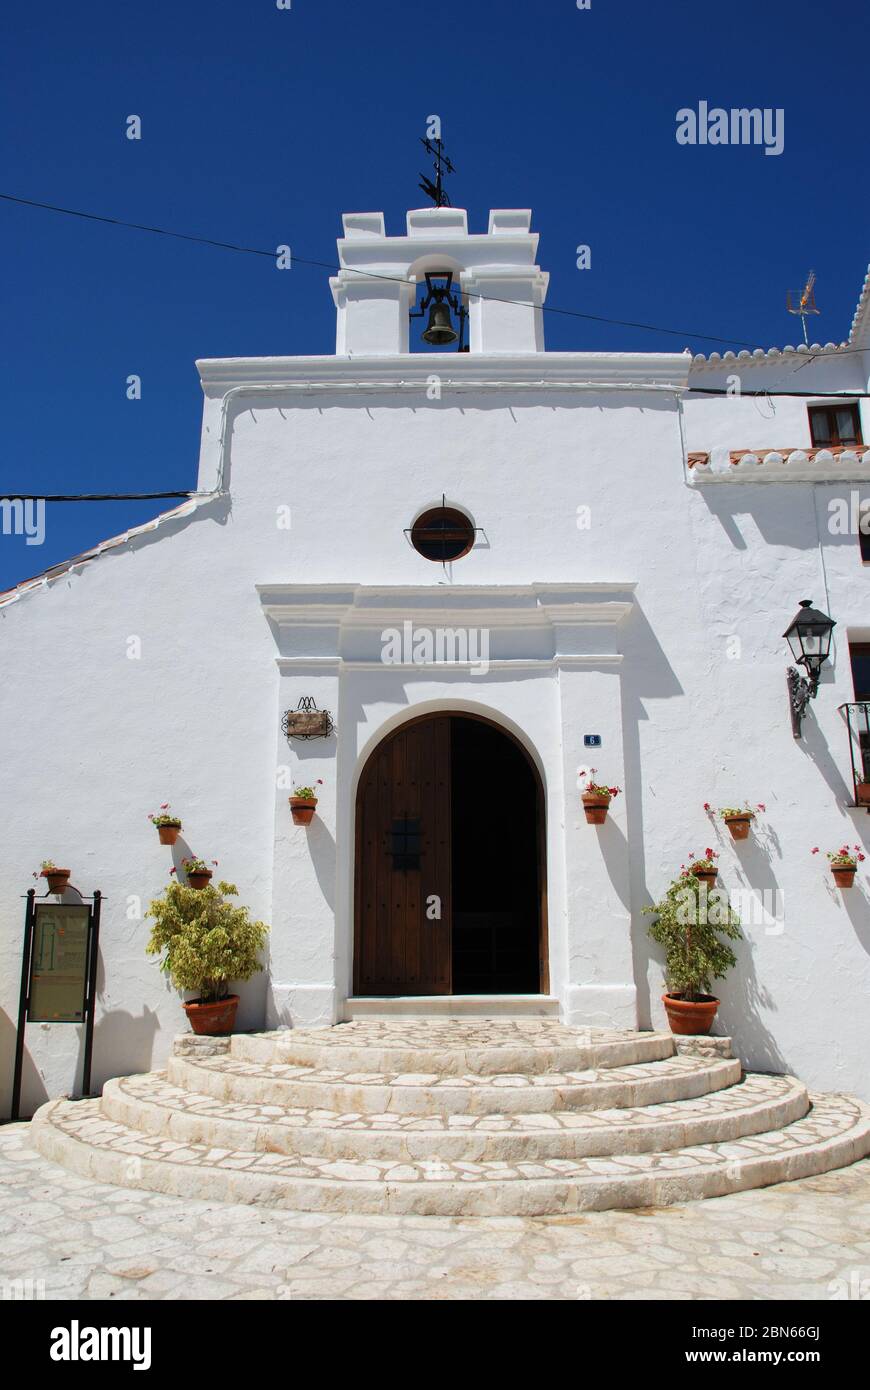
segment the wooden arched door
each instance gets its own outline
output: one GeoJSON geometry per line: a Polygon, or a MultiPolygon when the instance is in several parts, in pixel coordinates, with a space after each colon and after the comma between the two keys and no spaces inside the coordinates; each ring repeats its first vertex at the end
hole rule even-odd
{"type": "Polygon", "coordinates": [[[354,993],[358,996],[430,995],[457,993],[535,993],[547,991],[543,789],[536,769],[517,741],[489,720],[462,714],[436,714],[408,721],[377,745],[363,769],[357,794],[356,827],[354,993]]]}

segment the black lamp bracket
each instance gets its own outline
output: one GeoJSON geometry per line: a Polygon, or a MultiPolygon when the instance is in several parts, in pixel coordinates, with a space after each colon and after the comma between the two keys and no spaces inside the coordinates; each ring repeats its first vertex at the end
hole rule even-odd
{"type": "Polygon", "coordinates": [[[797,739],[801,738],[801,723],[807,712],[810,700],[817,695],[819,683],[819,671],[811,671],[809,676],[802,675],[795,666],[787,668],[787,681],[793,736],[797,739]]]}

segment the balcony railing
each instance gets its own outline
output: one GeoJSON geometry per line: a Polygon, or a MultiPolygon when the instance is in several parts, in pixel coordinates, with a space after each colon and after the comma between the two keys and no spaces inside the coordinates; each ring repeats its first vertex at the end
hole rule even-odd
{"type": "Polygon", "coordinates": [[[870,813],[870,702],[854,702],[842,704],[838,707],[846,722],[849,736],[849,745],[854,797],[853,806],[864,806],[870,813]]]}

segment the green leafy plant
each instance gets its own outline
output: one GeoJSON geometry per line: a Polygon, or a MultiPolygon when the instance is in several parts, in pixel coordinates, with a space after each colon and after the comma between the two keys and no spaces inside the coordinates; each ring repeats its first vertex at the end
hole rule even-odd
{"type": "Polygon", "coordinates": [[[317,794],[316,787],[322,785],[322,779],[318,779],[314,786],[294,787],[292,796],[308,800],[317,800],[317,794]]]}
{"type": "Polygon", "coordinates": [[[149,813],[148,818],[157,829],[163,826],[182,827],[182,822],[180,818],[170,812],[170,803],[162,803],[157,813],[149,813]]]}
{"type": "Polygon", "coordinates": [[[746,802],[741,806],[724,806],[717,809],[713,807],[708,803],[704,803],[704,810],[709,814],[715,816],[717,815],[723,819],[734,817],[747,817],[753,820],[759,812],[766,812],[766,805],[760,802],[753,806],[746,802]]]}
{"type": "Polygon", "coordinates": [[[581,786],[581,793],[586,794],[612,798],[620,794],[621,789],[617,786],[608,786],[604,784],[598,784],[593,780],[597,769],[580,767],[578,771],[578,776],[581,780],[586,779],[585,784],[581,786]]]}
{"type": "Polygon", "coordinates": [[[730,906],[726,894],[721,889],[710,893],[692,873],[684,871],[672,881],[662,900],[643,909],[644,913],[655,914],[657,920],[648,927],[649,936],[664,948],[668,992],[690,1002],[697,1002],[705,995],[711,995],[712,980],[723,976],[738,962],[734,952],[722,937],[733,940],[742,939],[739,918],[730,906]]]}
{"type": "Polygon", "coordinates": [[[41,870],[32,872],[32,877],[36,880],[49,875],[60,874],[66,874],[70,871],[62,867],[57,866],[51,859],[41,861],[41,870]]]}
{"type": "Polygon", "coordinates": [[[693,877],[697,871],[709,873],[717,869],[716,861],[720,855],[710,847],[706,847],[702,857],[695,857],[693,852],[689,852],[689,865],[682,864],[680,878],[684,880],[693,877]]]}
{"type": "MultiPolygon", "coordinates": [[[[833,851],[826,851],[826,856],[829,860],[832,868],[843,869],[856,869],[858,862],[864,862],[865,856],[860,845],[851,847],[844,845],[837,850],[833,851]]],[[[812,855],[819,853],[819,848],[815,846],[811,851],[812,855]]]]}
{"type": "MultiPolygon", "coordinates": [[[[188,877],[192,874],[212,873],[212,866],[217,867],[219,861],[213,860],[210,865],[204,860],[198,857],[193,856],[189,856],[182,859],[182,866],[188,877]]],[[[175,866],[169,870],[171,876],[176,873],[175,866]]]]}
{"type": "Polygon", "coordinates": [[[229,982],[247,980],[263,968],[259,956],[269,929],[262,921],[251,921],[247,907],[230,903],[225,899],[238,895],[235,885],[225,882],[196,890],[172,881],[159,898],[152,901],[146,915],[154,920],[146,950],[149,955],[162,955],[161,968],[179,989],[197,991],[201,1003],[213,1002],[226,997],[229,982]]]}

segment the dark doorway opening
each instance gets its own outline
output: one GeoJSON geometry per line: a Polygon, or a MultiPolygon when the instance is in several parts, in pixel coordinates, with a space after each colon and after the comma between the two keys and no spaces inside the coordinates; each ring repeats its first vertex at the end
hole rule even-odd
{"type": "Polygon", "coordinates": [[[539,942],[540,885],[539,881],[537,781],[527,758],[515,742],[497,728],[481,720],[454,716],[451,720],[452,849],[452,981],[454,994],[538,993],[540,989],[539,942]]]}
{"type": "Polygon", "coordinates": [[[512,735],[482,716],[438,713],[407,721],[375,747],[361,774],[356,805],[354,992],[359,995],[534,994],[548,992],[546,929],[544,796],[541,779],[530,757],[512,735]]]}

